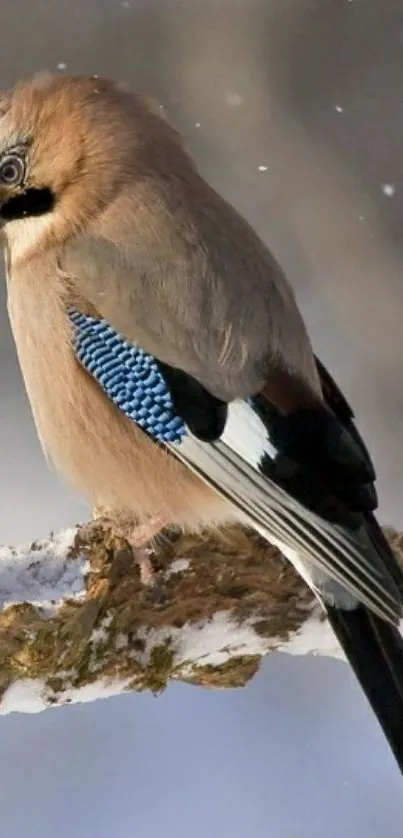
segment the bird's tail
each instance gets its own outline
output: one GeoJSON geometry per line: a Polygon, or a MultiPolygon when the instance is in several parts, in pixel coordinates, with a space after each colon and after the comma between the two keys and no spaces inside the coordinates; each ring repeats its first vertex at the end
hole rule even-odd
{"type": "Polygon", "coordinates": [[[360,606],[353,610],[342,610],[325,604],[325,609],[331,626],[369,702],[388,741],[400,769],[403,775],[403,640],[399,630],[372,613],[365,606],[360,606]]]}

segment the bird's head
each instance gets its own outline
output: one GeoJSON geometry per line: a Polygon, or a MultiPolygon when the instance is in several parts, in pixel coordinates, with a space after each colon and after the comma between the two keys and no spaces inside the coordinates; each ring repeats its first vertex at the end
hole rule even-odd
{"type": "Polygon", "coordinates": [[[28,217],[50,215],[54,220],[53,226],[64,230],[83,229],[89,221],[111,203],[120,191],[159,171],[163,174],[176,169],[178,153],[185,165],[187,158],[178,134],[166,120],[156,104],[145,98],[128,92],[119,85],[109,80],[92,76],[56,76],[42,74],[27,82],[21,83],[0,97],[0,225],[6,231],[15,222],[28,217]]]}

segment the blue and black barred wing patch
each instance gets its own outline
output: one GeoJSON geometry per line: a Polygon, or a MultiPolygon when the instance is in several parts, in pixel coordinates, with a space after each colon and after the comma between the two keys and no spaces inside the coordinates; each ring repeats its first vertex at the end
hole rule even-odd
{"type": "Polygon", "coordinates": [[[282,489],[268,474],[265,463],[275,461],[277,453],[270,440],[268,429],[258,414],[253,402],[236,401],[228,406],[228,417],[223,434],[217,442],[202,442],[194,437],[175,411],[169,388],[155,360],[136,345],[129,343],[105,321],[88,316],[72,309],[69,314],[74,330],[74,345],[77,358],[116,406],[151,437],[166,448],[237,509],[248,523],[278,545],[287,556],[293,551],[300,564],[318,569],[316,588],[321,591],[323,579],[331,578],[382,617],[396,623],[401,615],[400,594],[382,566],[376,553],[361,532],[354,537],[343,529],[325,520],[282,489]]]}
{"type": "Polygon", "coordinates": [[[126,341],[112,329],[106,321],[93,318],[71,309],[69,313],[71,321],[75,328],[75,349],[77,358],[85,368],[98,382],[106,394],[125,415],[139,426],[155,440],[164,443],[179,443],[187,433],[185,425],[174,410],[171,395],[154,359],[140,348],[126,341]]]}

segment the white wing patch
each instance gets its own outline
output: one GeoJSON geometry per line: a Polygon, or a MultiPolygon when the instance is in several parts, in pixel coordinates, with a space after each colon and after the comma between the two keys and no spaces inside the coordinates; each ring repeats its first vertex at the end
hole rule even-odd
{"type": "Polygon", "coordinates": [[[231,403],[228,408],[228,416],[224,433],[221,437],[222,441],[253,467],[257,468],[266,454],[274,459],[277,451],[271,443],[266,427],[256,413],[252,411],[245,401],[238,400],[231,403]]]}

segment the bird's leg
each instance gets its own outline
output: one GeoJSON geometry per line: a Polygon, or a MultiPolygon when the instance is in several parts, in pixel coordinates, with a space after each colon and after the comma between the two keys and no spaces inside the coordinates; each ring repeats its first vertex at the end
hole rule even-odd
{"type": "Polygon", "coordinates": [[[160,517],[157,516],[152,518],[145,524],[129,528],[125,527],[123,536],[129,543],[135,559],[139,565],[141,582],[145,585],[152,585],[154,581],[154,571],[150,556],[151,551],[149,544],[152,538],[160,532],[167,522],[160,517]]]}
{"type": "Polygon", "coordinates": [[[93,512],[93,519],[88,528],[96,530],[100,528],[106,530],[110,530],[116,536],[125,539],[131,548],[134,558],[139,565],[140,573],[140,577],[143,584],[149,586],[154,583],[154,571],[150,557],[150,548],[149,544],[153,537],[159,533],[168,522],[160,516],[154,516],[148,519],[146,523],[138,525],[116,516],[105,514],[105,510],[100,508],[94,507],[93,512]]]}

